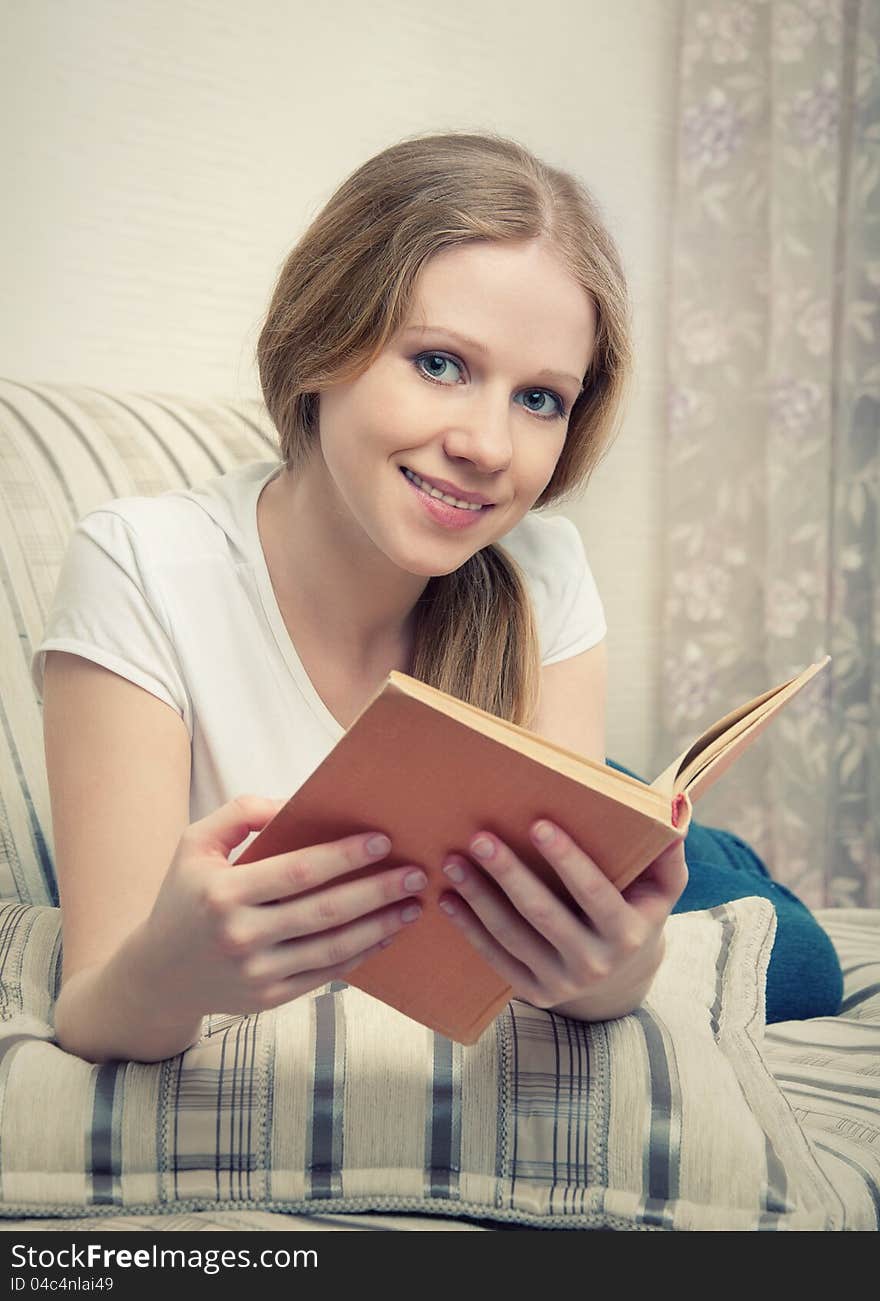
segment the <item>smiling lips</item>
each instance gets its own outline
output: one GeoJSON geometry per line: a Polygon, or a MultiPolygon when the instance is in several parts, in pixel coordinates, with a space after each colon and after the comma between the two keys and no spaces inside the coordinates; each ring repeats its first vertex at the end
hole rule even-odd
{"type": "Polygon", "coordinates": [[[441,500],[452,506],[477,513],[484,508],[490,508],[494,503],[479,494],[462,490],[443,480],[428,480],[418,475],[407,467],[401,467],[403,474],[423,492],[437,500],[441,500]]]}
{"type": "Polygon", "coordinates": [[[473,528],[494,508],[494,503],[479,504],[467,502],[444,493],[405,467],[399,467],[402,475],[413,495],[413,500],[422,514],[435,525],[447,531],[456,533],[473,528]]]}

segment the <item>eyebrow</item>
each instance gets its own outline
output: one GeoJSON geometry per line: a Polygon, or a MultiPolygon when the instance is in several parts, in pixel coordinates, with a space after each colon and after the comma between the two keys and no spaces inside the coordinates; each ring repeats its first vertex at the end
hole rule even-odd
{"type": "MultiPolygon", "coordinates": [[[[403,332],[407,334],[443,334],[457,341],[483,356],[489,356],[489,348],[480,342],[458,332],[441,326],[413,326],[403,332]]],[[[583,388],[585,381],[577,379],[572,375],[545,368],[534,373],[536,378],[546,378],[556,382],[571,383],[577,386],[579,392],[583,388]]]]}

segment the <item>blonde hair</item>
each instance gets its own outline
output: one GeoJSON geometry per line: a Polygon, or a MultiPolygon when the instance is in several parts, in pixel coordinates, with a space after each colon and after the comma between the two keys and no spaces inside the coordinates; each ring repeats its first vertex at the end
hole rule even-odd
{"type": "MultiPolygon", "coordinates": [[[[582,392],[572,408],[564,448],[535,510],[578,494],[612,442],[632,366],[628,291],[618,251],[589,192],[569,173],[544,164],[521,144],[497,134],[452,132],[406,138],[369,159],[340,185],[294,247],[282,267],[257,344],[257,360],[264,401],[278,431],[282,458],[293,471],[311,455],[318,437],[319,390],[360,376],[409,318],[420,268],[438,251],[473,241],[526,241],[540,237],[554,247],[571,277],[588,292],[598,316],[595,345],[582,392]]],[[[483,548],[454,572],[430,578],[416,609],[412,675],[497,716],[528,727],[534,721],[539,691],[540,651],[531,604],[520,568],[499,542],[483,548]]]]}

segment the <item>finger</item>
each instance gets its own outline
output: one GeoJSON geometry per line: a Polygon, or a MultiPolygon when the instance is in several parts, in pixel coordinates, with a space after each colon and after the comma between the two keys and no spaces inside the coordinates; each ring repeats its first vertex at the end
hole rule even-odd
{"type": "MultiPolygon", "coordinates": [[[[555,952],[566,952],[583,944],[583,921],[529,868],[516,856],[510,847],[491,833],[480,832],[470,841],[470,852],[477,856],[481,841],[490,852],[479,854],[480,865],[501,890],[517,911],[555,952]]],[[[467,879],[475,878],[471,890],[479,887],[480,876],[471,869],[467,879]]],[[[511,949],[524,961],[528,960],[524,951],[511,949]]]]}
{"type": "Polygon", "coordinates": [[[451,922],[465,937],[471,945],[517,993],[517,997],[537,1000],[541,994],[533,971],[525,964],[515,958],[493,937],[463,898],[453,896],[441,896],[439,904],[451,922]]]}
{"type": "MultiPolygon", "coordinates": [[[[557,913],[555,930],[564,931],[566,908],[543,885],[516,860],[508,848],[497,841],[498,848],[492,862],[500,860],[503,851],[509,856],[503,881],[506,885],[518,866],[523,877],[531,877],[531,890],[520,882],[513,890],[514,900],[509,898],[462,856],[449,854],[443,868],[446,878],[503,950],[515,958],[537,976],[559,968],[559,955],[555,946],[546,939],[542,925],[552,930],[547,921],[548,915],[557,913]],[[543,901],[544,906],[536,902],[536,897],[543,901]]],[[[568,921],[572,934],[576,934],[578,924],[569,912],[568,921]]]]}
{"type": "Polygon", "coordinates": [[[393,902],[410,898],[427,886],[427,875],[414,864],[376,873],[339,885],[331,885],[300,898],[260,906],[259,921],[266,943],[275,943],[330,930],[360,918],[393,902]]]}
{"type": "Polygon", "coordinates": [[[237,902],[252,905],[273,902],[306,893],[350,872],[377,864],[388,855],[390,848],[388,837],[379,832],[367,832],[238,865],[229,876],[228,884],[237,902]]]}
{"type": "Polygon", "coordinates": [[[613,941],[629,935],[632,922],[629,906],[621,893],[592,858],[581,849],[565,831],[556,824],[542,819],[530,828],[532,842],[557,873],[578,907],[588,919],[598,934],[613,941]],[[549,828],[549,838],[542,838],[537,834],[541,828],[549,828]]]}
{"type": "Polygon", "coordinates": [[[414,900],[410,900],[403,907],[399,904],[368,916],[338,929],[299,939],[286,940],[272,946],[266,959],[265,975],[280,977],[338,966],[351,961],[382,940],[397,933],[406,926],[417,920],[421,913],[421,905],[414,900]]]}
{"type": "Polygon", "coordinates": [[[265,992],[264,1001],[267,1008],[274,1007],[298,997],[304,993],[314,991],[334,980],[343,978],[369,958],[384,951],[394,940],[393,934],[351,958],[347,961],[333,966],[285,977],[265,992]]]}
{"type": "Polygon", "coordinates": [[[683,840],[676,840],[661,853],[653,862],[623,893],[623,897],[651,926],[659,926],[665,921],[687,884],[688,874],[683,840]]]}

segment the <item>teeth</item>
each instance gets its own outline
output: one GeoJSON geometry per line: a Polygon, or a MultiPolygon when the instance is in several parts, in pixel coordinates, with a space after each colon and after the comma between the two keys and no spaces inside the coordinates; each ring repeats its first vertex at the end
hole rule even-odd
{"type": "Polygon", "coordinates": [[[460,509],[477,511],[483,508],[480,504],[466,502],[444,493],[426,482],[406,467],[402,467],[406,477],[428,495],[439,499],[460,509]]]}

